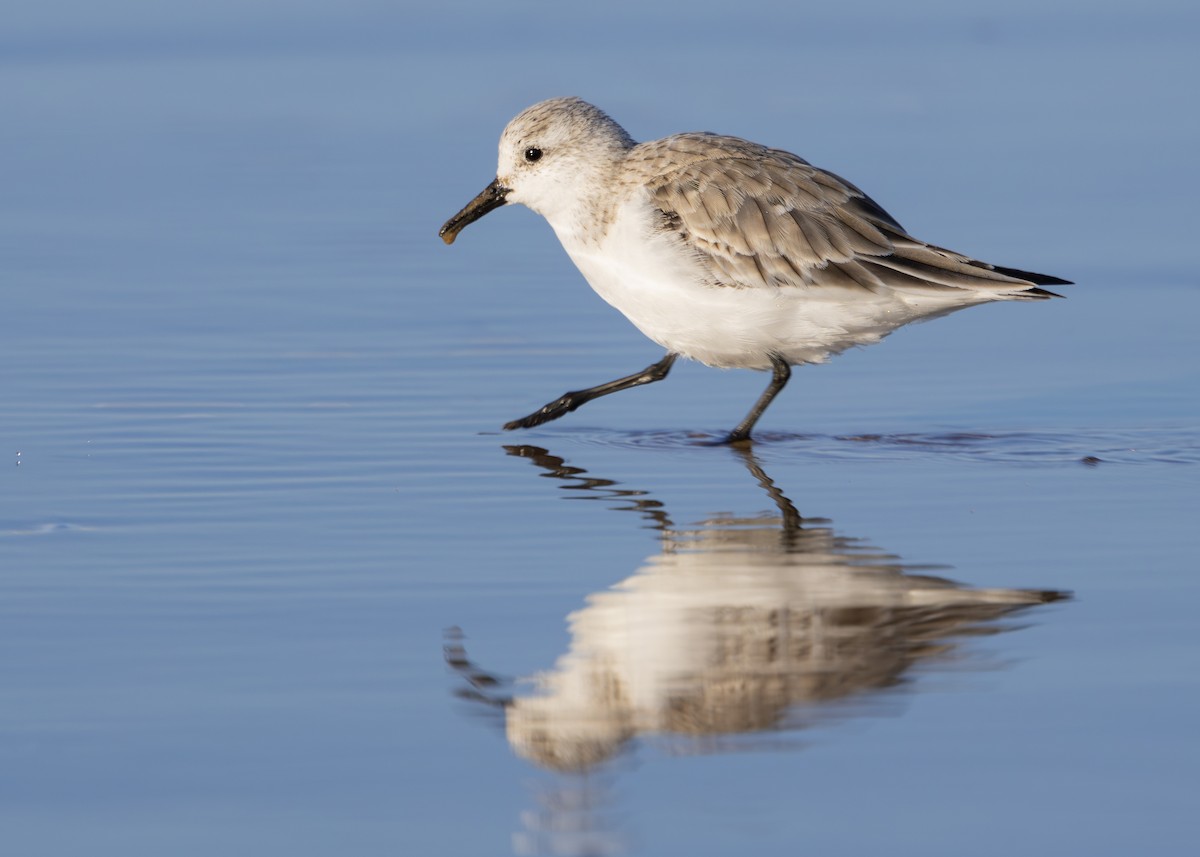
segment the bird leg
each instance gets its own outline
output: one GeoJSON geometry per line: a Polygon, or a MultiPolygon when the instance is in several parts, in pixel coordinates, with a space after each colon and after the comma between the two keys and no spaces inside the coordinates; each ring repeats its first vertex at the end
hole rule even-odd
{"type": "MultiPolygon", "coordinates": [[[[559,418],[575,410],[584,404],[594,399],[630,388],[658,381],[665,379],[678,355],[669,352],[663,359],[634,374],[584,390],[569,392],[554,401],[549,403],[526,417],[508,422],[503,427],[505,431],[521,428],[531,428],[559,418]]],[[[766,403],[761,403],[760,411],[766,407],[766,403]]]]}
{"type": "Polygon", "coordinates": [[[773,369],[772,379],[768,386],[744,420],[724,439],[726,444],[742,443],[750,440],[751,430],[778,393],[786,386],[791,374],[790,366],[780,357],[773,354],[770,358],[773,369]]]}

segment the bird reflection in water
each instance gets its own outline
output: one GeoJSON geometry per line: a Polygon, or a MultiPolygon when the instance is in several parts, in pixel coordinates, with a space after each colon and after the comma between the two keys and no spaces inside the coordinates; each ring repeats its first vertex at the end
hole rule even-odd
{"type": "Polygon", "coordinates": [[[614,756],[633,738],[648,734],[685,737],[696,752],[723,748],[729,738],[804,727],[812,715],[823,716],[865,696],[900,686],[917,664],[953,659],[965,637],[1006,630],[997,620],[1028,607],[1062,599],[1066,592],[1028,589],[975,589],[925,573],[856,539],[837,535],[824,519],[803,518],[747,451],[740,453],[748,469],[773,499],[780,514],[745,518],[722,516],[678,529],[657,500],[593,476],[538,447],[516,446],[505,449],[600,499],[622,499],[661,532],[661,550],[632,575],[609,590],[589,595],[586,606],[567,617],[573,642],[551,671],[535,676],[535,695],[515,697],[505,691],[505,684],[471,662],[457,633],[446,641],[447,660],[473,688],[465,696],[504,707],[507,737],[516,753],[544,768],[582,772],[614,756]]]}
{"type": "Polygon", "coordinates": [[[506,735],[514,751],[542,769],[586,773],[619,754],[636,738],[653,736],[677,752],[715,752],[777,744],[784,732],[875,709],[911,680],[915,667],[962,659],[964,638],[1011,629],[1000,621],[1015,612],[1068,597],[1066,592],[1036,589],[975,589],[935,575],[834,531],[827,520],[803,517],[747,450],[739,453],[748,470],[773,500],[778,513],[750,517],[718,516],[687,527],[676,527],[661,503],[648,495],[593,476],[536,446],[511,446],[507,453],[528,459],[548,474],[591,497],[640,514],[660,533],[660,550],[633,574],[610,589],[589,595],[586,606],[568,616],[572,644],[551,670],[532,677],[537,692],[523,696],[469,659],[459,629],[448,632],[446,661],[468,684],[458,694],[503,711],[506,735]]]}

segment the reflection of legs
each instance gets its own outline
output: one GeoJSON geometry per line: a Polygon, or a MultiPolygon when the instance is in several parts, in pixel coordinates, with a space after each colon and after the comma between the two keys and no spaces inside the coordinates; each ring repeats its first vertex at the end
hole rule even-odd
{"type": "Polygon", "coordinates": [[[503,428],[509,430],[520,428],[530,428],[559,418],[575,410],[591,400],[630,388],[662,380],[667,376],[678,355],[669,352],[663,359],[641,371],[619,379],[584,390],[569,392],[526,417],[506,423],[503,428]]]}
{"type": "Polygon", "coordinates": [[[511,682],[480,668],[469,659],[462,641],[464,636],[460,628],[455,626],[447,629],[444,633],[444,656],[448,665],[470,685],[470,689],[460,689],[454,693],[459,697],[502,709],[511,704],[512,694],[504,688],[511,686],[511,682]]]}
{"type": "Polygon", "coordinates": [[[803,522],[803,518],[793,503],[764,471],[748,445],[734,447],[734,451],[742,460],[744,464],[761,487],[766,490],[780,511],[785,534],[798,531],[803,522]]]}
{"type": "Polygon", "coordinates": [[[770,359],[773,367],[773,376],[769,385],[745,419],[727,436],[724,443],[736,443],[746,441],[750,439],[751,430],[775,397],[784,387],[788,382],[791,373],[789,365],[780,357],[772,355],[770,359]]]}

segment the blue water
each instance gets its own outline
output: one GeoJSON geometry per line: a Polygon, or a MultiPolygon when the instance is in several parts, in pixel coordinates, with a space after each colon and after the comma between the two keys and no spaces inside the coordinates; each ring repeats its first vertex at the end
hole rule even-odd
{"type": "Polygon", "coordinates": [[[538,4],[210,3],[190,9],[130,1],[14,10],[0,36],[0,667],[0,852],[17,855],[426,854],[1074,854],[1187,853],[1196,836],[1200,645],[1196,644],[1200,282],[1191,259],[1200,121],[1184,95],[1200,74],[1193,4],[1161,2],[1130,9],[1020,3],[982,12],[938,1],[807,10],[789,3],[680,4],[592,12],[538,4]],[[537,99],[571,92],[600,104],[640,139],[693,128],[735,133],[789,149],[860,184],[919,236],[996,262],[1076,279],[1065,301],[988,306],[901,331],[882,344],[800,371],[764,418],[753,458],[702,443],[738,421],[765,384],[763,375],[681,364],[666,382],[612,396],[533,432],[501,433],[499,426],[562,393],[647,366],[660,352],[589,291],[540,219],[518,208],[490,214],[446,249],[436,228],[493,177],[496,136],[510,116],[537,99]]]}

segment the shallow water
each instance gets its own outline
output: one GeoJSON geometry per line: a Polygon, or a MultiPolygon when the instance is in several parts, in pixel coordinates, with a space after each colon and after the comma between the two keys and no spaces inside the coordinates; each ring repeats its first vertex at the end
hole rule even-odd
{"type": "Polygon", "coordinates": [[[535,6],[457,10],[218,2],[184,14],[133,1],[17,14],[2,39],[5,192],[0,199],[0,457],[0,836],[4,854],[751,853],[1075,854],[1184,853],[1195,837],[1199,645],[1195,633],[1200,376],[1195,330],[1200,301],[1188,234],[1200,119],[1180,109],[1169,83],[1196,78],[1196,11],[1170,2],[1127,12],[1022,4],[985,16],[940,3],[808,13],[762,5],[777,26],[731,37],[727,6],[704,4],[546,21],[535,6]],[[587,290],[541,221],[523,210],[495,212],[446,249],[435,230],[492,177],[495,139],[507,118],[531,101],[572,90],[601,104],[640,138],[703,126],[791,148],[863,186],[920,236],[1000,262],[1077,279],[1064,301],[980,308],[898,332],[885,343],[800,371],[763,420],[752,457],[712,444],[762,391],[763,375],[679,365],[666,382],[608,398],[536,431],[503,434],[498,427],[563,392],[645,367],[659,353],[587,290]],[[793,66],[765,76],[763,43],[793,66]]]}

